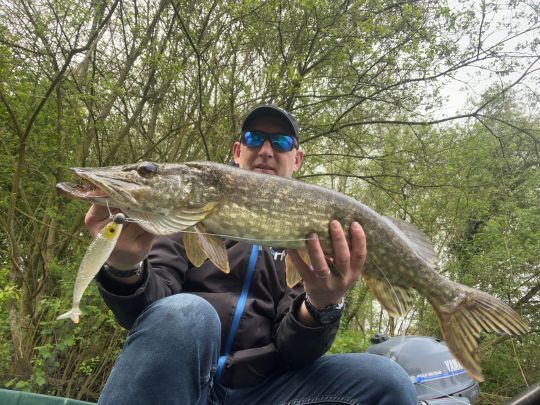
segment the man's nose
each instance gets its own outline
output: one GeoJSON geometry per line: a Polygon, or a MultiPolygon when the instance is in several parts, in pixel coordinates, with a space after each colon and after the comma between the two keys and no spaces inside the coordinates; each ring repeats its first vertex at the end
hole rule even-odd
{"type": "Polygon", "coordinates": [[[263,144],[260,148],[259,151],[259,155],[261,156],[268,157],[272,157],[273,155],[273,149],[271,143],[269,139],[266,139],[263,144]]]}

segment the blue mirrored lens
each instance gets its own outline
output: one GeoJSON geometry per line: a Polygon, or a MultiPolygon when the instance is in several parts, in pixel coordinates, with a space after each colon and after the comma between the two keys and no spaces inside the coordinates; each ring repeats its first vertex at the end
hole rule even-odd
{"type": "Polygon", "coordinates": [[[284,134],[272,134],[266,133],[259,131],[246,131],[243,135],[244,144],[248,147],[253,149],[260,148],[264,143],[266,139],[269,139],[271,143],[273,149],[280,152],[286,152],[291,151],[294,146],[294,139],[292,136],[284,134]]]}
{"type": "Polygon", "coordinates": [[[244,134],[244,140],[246,145],[250,148],[258,148],[262,146],[266,138],[264,134],[256,132],[248,131],[247,130],[244,134]]]}
{"type": "Polygon", "coordinates": [[[282,151],[288,151],[292,150],[294,142],[293,138],[291,136],[285,135],[275,135],[270,138],[271,140],[272,145],[275,150],[282,151]]]}

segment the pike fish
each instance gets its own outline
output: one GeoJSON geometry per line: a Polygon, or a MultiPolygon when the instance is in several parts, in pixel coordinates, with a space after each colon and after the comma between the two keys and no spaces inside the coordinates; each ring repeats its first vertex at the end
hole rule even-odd
{"type": "Polygon", "coordinates": [[[67,312],[57,317],[57,320],[70,318],[75,323],[79,323],[79,318],[81,314],[80,306],[80,302],[84,292],[96,274],[97,274],[112,252],[120,235],[123,225],[126,219],[124,214],[118,213],[113,217],[112,221],[105,225],[98,233],[92,241],[87,250],[83,258],[79,267],[74,286],[72,304],[72,308],[67,312]]]}
{"type": "MultiPolygon", "coordinates": [[[[313,232],[318,234],[323,249],[328,256],[332,254],[329,224],[334,218],[343,224],[347,236],[351,222],[358,221],[365,231],[368,247],[368,256],[362,277],[385,310],[393,317],[404,316],[414,303],[414,289],[429,301],[438,317],[444,339],[455,357],[474,380],[483,381],[477,350],[481,332],[517,335],[527,332],[529,328],[514,310],[498,299],[488,294],[446,279],[436,271],[437,256],[428,238],[412,224],[382,216],[363,204],[341,193],[288,178],[262,174],[212,162],[189,162],[181,164],[144,163],[101,168],[73,168],[73,172],[91,184],[81,186],[65,183],[58,184],[57,188],[69,196],[93,203],[118,208],[129,216],[138,220],[143,228],[156,235],[165,235],[183,231],[187,257],[196,266],[200,266],[207,258],[225,273],[229,271],[227,254],[222,237],[238,241],[276,247],[299,249],[307,265],[309,258],[306,252],[306,236],[313,232]]],[[[286,260],[286,278],[289,286],[293,286],[301,279],[291,260],[286,260]]]]}

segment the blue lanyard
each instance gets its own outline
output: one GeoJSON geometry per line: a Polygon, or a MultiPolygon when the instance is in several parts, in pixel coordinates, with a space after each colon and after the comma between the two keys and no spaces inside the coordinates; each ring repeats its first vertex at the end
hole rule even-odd
{"type": "Polygon", "coordinates": [[[259,250],[259,245],[253,245],[251,251],[247,272],[244,281],[241,294],[237,302],[235,310],[223,354],[219,357],[216,375],[216,381],[219,382],[227,359],[231,351],[235,336],[239,325],[240,319],[243,313],[247,298],[249,288],[252,278],[259,250]]]}

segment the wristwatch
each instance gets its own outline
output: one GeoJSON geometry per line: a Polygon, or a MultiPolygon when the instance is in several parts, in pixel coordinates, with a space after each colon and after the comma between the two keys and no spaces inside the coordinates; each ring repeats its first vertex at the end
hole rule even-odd
{"type": "Polygon", "coordinates": [[[310,315],[322,325],[326,325],[334,322],[340,318],[343,311],[344,305],[344,298],[337,304],[330,305],[326,307],[321,309],[317,309],[309,300],[307,293],[305,295],[305,304],[308,311],[310,315]]]}
{"type": "Polygon", "coordinates": [[[104,264],[102,268],[106,272],[115,277],[124,278],[126,278],[134,276],[139,276],[141,275],[143,271],[143,267],[142,266],[143,262],[140,262],[137,266],[137,268],[128,270],[118,270],[107,264],[104,264]]]}

